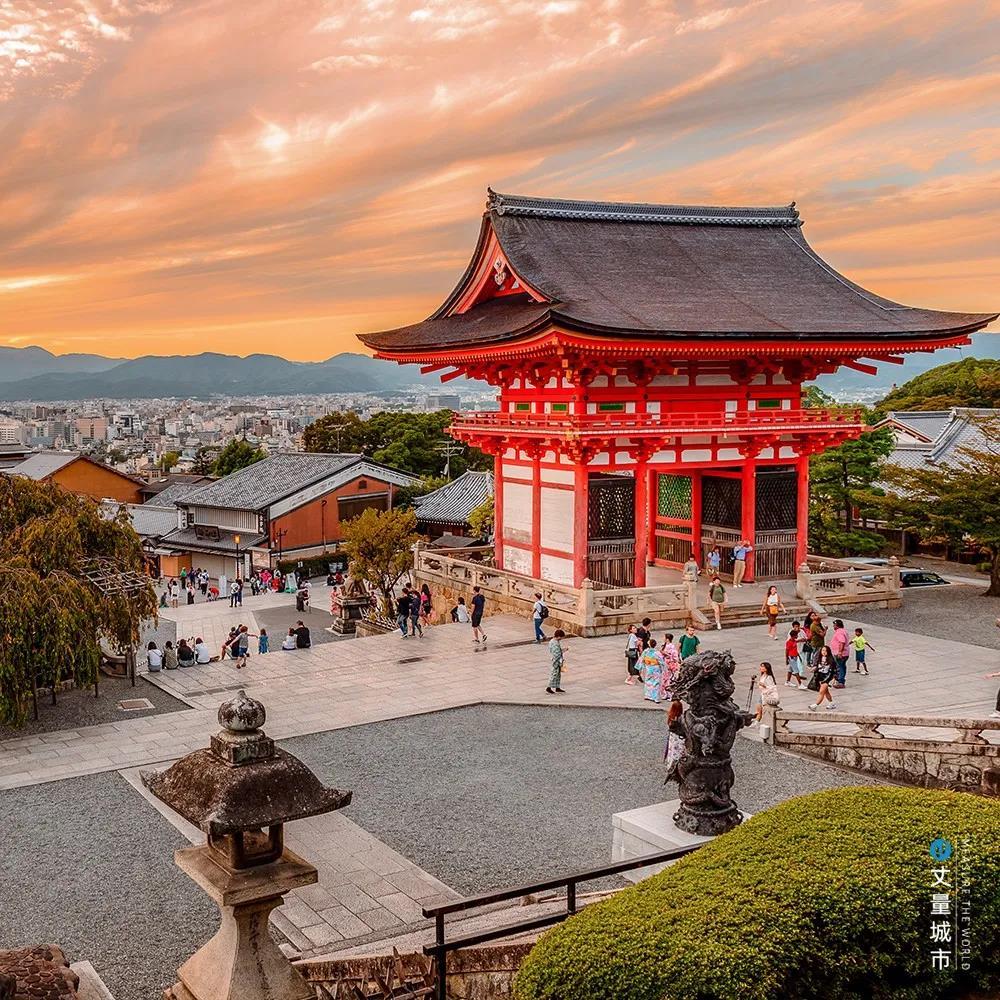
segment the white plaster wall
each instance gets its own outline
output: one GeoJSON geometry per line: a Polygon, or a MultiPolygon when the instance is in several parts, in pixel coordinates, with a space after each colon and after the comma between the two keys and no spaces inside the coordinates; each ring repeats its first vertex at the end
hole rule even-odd
{"type": "Polygon", "coordinates": [[[519,479],[531,479],[532,474],[531,465],[525,465],[513,464],[510,462],[502,462],[502,474],[504,478],[512,477],[519,479]]]}
{"type": "Polygon", "coordinates": [[[626,451],[617,451],[615,454],[615,461],[617,465],[629,465],[634,464],[634,460],[630,454],[626,451]]]}
{"type": "Polygon", "coordinates": [[[649,461],[659,463],[672,463],[677,461],[676,450],[662,450],[654,453],[649,461]]]}
{"type": "Polygon", "coordinates": [[[719,460],[734,461],[742,461],[743,457],[739,449],[731,448],[725,448],[723,449],[719,449],[718,456],[719,460]]]}
{"type": "Polygon", "coordinates": [[[696,385],[731,385],[735,384],[733,380],[729,375],[719,374],[702,374],[695,377],[696,385]]]}
{"type": "Polygon", "coordinates": [[[574,566],[572,560],[542,554],[540,564],[541,579],[549,582],[572,585],[574,566]]]}
{"type": "Polygon", "coordinates": [[[575,485],[575,475],[573,471],[568,469],[553,469],[542,467],[540,471],[541,473],[541,479],[543,483],[556,483],[568,485],[575,485]]]}
{"type": "Polygon", "coordinates": [[[532,496],[531,487],[525,484],[505,482],[503,486],[503,509],[502,513],[504,537],[517,541],[530,542],[532,523],[532,496]]]}
{"type": "Polygon", "coordinates": [[[594,378],[592,385],[595,387],[608,387],[609,384],[608,377],[604,375],[599,375],[594,378]]]}
{"type": "Polygon", "coordinates": [[[573,548],[575,493],[567,490],[543,488],[540,492],[541,520],[541,547],[571,552],[573,548]]]}
{"type": "Polygon", "coordinates": [[[531,553],[526,550],[504,545],[504,568],[513,572],[521,573],[530,576],[532,569],[532,560],[531,553]]]}
{"type": "Polygon", "coordinates": [[[710,449],[686,449],[682,451],[682,462],[688,462],[711,461],[712,454],[710,449]]]}
{"type": "Polygon", "coordinates": [[[779,457],[784,458],[792,458],[797,457],[798,454],[795,448],[783,446],[779,450],[779,457]]]}
{"type": "Polygon", "coordinates": [[[646,401],[646,411],[649,413],[657,413],[657,414],[661,412],[661,401],[646,401]]]}
{"type": "Polygon", "coordinates": [[[603,452],[596,455],[591,462],[590,465],[595,466],[609,465],[609,455],[607,452],[603,452]]]}
{"type": "Polygon", "coordinates": [[[689,377],[686,373],[673,375],[665,374],[655,376],[650,384],[654,386],[685,386],[689,384],[689,377]]]}

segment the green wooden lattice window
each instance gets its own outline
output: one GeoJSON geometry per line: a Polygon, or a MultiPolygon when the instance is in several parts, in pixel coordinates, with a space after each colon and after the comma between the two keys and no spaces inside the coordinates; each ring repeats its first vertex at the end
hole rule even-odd
{"type": "Polygon", "coordinates": [[[657,509],[659,516],[680,520],[692,518],[691,478],[686,476],[666,475],[661,474],[658,478],[658,502],[657,509]]]}
{"type": "Polygon", "coordinates": [[[625,408],[625,402],[599,402],[597,405],[598,412],[624,412],[625,408]]]}

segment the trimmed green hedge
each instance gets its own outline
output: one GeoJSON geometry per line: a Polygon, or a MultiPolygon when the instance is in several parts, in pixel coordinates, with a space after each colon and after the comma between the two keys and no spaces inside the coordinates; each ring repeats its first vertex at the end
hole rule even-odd
{"type": "Polygon", "coordinates": [[[766,811],[655,876],[587,909],[544,935],[523,963],[514,988],[517,1000],[683,1000],[788,998],[906,1000],[961,996],[966,990],[996,988],[1000,977],[1000,803],[968,794],[893,787],[842,788],[794,799],[766,811]],[[931,915],[932,869],[942,864],[931,859],[928,845],[938,837],[970,841],[967,851],[957,846],[951,868],[964,864],[971,879],[971,971],[932,971],[931,915]]]}

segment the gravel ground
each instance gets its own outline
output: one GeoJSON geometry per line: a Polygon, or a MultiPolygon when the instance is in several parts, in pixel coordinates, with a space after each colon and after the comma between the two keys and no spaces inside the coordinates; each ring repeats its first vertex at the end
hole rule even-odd
{"type": "MultiPolygon", "coordinates": [[[[661,759],[666,727],[662,713],[632,710],[479,706],[291,739],[282,744],[309,764],[328,784],[354,789],[354,801],[344,814],[459,892],[470,893],[536,880],[567,870],[599,866],[610,861],[611,814],[676,796],[676,786],[664,787],[661,759]]],[[[876,782],[795,757],[778,755],[769,747],[738,738],[733,754],[737,780],[733,795],[744,810],[755,812],[790,797],[828,787],[876,782]]]]}
{"type": "Polygon", "coordinates": [[[138,676],[135,689],[127,679],[112,678],[101,675],[99,683],[99,697],[94,697],[92,688],[70,690],[57,693],[57,704],[53,706],[49,697],[39,698],[39,720],[30,717],[20,729],[0,725],[0,741],[40,733],[53,732],[185,710],[189,707],[138,676]],[[153,703],[153,709],[137,711],[122,711],[117,706],[119,700],[144,697],[153,703]]]}
{"type": "Polygon", "coordinates": [[[215,932],[218,912],[206,895],[173,864],[173,852],[188,842],[117,774],[103,774],[3,792],[0,796],[0,831],[16,831],[17,836],[4,836],[3,874],[0,878],[0,948],[54,942],[63,947],[71,961],[90,959],[117,1000],[153,1000],[174,980],[175,968],[215,932]]]}
{"type": "Polygon", "coordinates": [[[902,594],[903,604],[901,608],[877,610],[859,609],[845,612],[844,617],[864,623],[883,626],[917,634],[967,643],[987,648],[1000,649],[1000,630],[994,623],[1000,615],[1000,598],[982,597],[983,587],[953,584],[945,586],[905,589],[902,594]]]}

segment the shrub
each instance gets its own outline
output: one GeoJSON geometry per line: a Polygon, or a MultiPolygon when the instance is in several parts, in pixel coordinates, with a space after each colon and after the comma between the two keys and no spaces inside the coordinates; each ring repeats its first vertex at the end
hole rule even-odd
{"type": "Polygon", "coordinates": [[[995,958],[1000,951],[1000,804],[968,794],[890,787],[836,789],[790,800],[761,814],[650,879],[591,906],[543,936],[523,963],[514,988],[516,1000],[686,1000],[787,998],[905,1000],[961,996],[965,990],[994,988],[1000,980],[995,958]],[[933,880],[929,843],[942,836],[959,845],[950,864],[954,875],[961,865],[970,880],[972,932],[970,970],[934,971],[931,964],[932,945],[930,908],[933,880]]]}

